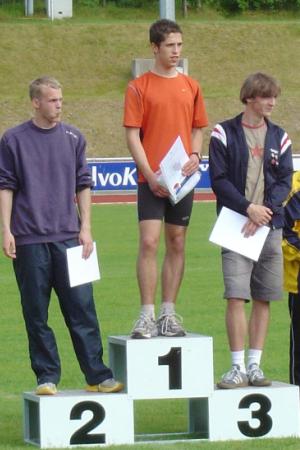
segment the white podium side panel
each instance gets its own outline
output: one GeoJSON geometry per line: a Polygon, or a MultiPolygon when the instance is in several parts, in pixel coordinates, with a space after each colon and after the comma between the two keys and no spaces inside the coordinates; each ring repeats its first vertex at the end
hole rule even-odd
{"type": "Polygon", "coordinates": [[[129,396],[134,399],[184,398],[207,397],[213,392],[213,350],[211,337],[194,334],[188,334],[186,337],[174,338],[160,337],[148,339],[132,339],[127,336],[109,336],[109,347],[110,365],[116,378],[124,382],[129,396]]]}
{"type": "Polygon", "coordinates": [[[44,448],[62,448],[80,446],[101,446],[117,444],[129,444],[134,443],[133,401],[125,394],[93,394],[82,391],[64,391],[52,396],[39,396],[29,392],[23,394],[24,402],[24,441],[44,448]]]}
{"type": "Polygon", "coordinates": [[[296,386],[278,382],[273,382],[272,386],[259,388],[253,387],[224,390],[216,389],[209,399],[209,439],[213,441],[222,440],[247,439],[269,437],[267,438],[299,436],[300,430],[299,401],[299,388],[296,386]]]}

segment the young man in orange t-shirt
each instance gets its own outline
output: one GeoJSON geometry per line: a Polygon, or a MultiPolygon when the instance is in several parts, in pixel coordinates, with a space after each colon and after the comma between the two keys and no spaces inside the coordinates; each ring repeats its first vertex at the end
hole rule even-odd
{"type": "Polygon", "coordinates": [[[159,335],[166,336],[185,336],[180,317],[175,314],[175,302],[184,272],[185,246],[186,231],[192,211],[193,191],[173,207],[169,200],[169,192],[158,183],[156,173],[163,158],[179,135],[190,158],[183,168],[183,174],[188,176],[198,170],[202,144],[202,128],[207,126],[208,122],[200,86],[195,80],[178,72],[177,67],[182,47],[182,31],[176,23],[165,18],[154,23],[150,28],[150,41],[154,56],[154,68],[128,84],[125,100],[124,125],[126,129],[127,144],[138,169],[138,210],[140,242],[137,264],[137,275],[141,298],[141,313],[132,331],[131,338],[148,338],[159,335]],[[163,220],[164,222],[166,250],[162,270],[162,301],[160,313],[157,321],[155,321],[155,297],[158,278],[157,255],[163,220]]]}

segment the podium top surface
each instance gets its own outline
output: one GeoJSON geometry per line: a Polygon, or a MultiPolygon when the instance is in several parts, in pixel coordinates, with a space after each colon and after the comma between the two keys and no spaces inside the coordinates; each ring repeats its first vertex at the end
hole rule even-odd
{"type": "Polygon", "coordinates": [[[179,341],[177,340],[183,341],[199,339],[212,340],[211,336],[196,334],[198,333],[187,333],[186,336],[180,337],[171,337],[161,336],[153,337],[149,339],[134,339],[127,335],[108,336],[108,341],[111,343],[116,343],[125,345],[126,344],[132,342],[150,342],[157,341],[161,340],[166,341],[168,340],[172,342],[179,341]]]}
{"type": "Polygon", "coordinates": [[[85,400],[88,398],[96,398],[100,396],[105,397],[122,397],[127,398],[127,394],[123,391],[115,393],[88,392],[87,390],[74,389],[72,390],[58,390],[57,394],[53,395],[38,395],[33,391],[27,391],[23,392],[23,398],[25,399],[38,401],[45,400],[50,400],[55,401],[55,399],[68,398],[84,398],[85,400]]]}

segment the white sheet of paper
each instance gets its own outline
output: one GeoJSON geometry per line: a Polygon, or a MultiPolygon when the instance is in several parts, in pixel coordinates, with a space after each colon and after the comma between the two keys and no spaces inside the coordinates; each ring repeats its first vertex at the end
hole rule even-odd
{"type": "Polygon", "coordinates": [[[81,245],[71,248],[67,249],[67,261],[70,284],[70,287],[73,287],[90,282],[100,279],[100,273],[97,255],[96,243],[94,241],[94,246],[93,251],[88,259],[82,259],[82,252],[83,246],[81,245]]]}
{"type": "Polygon", "coordinates": [[[174,203],[178,202],[194,188],[200,179],[200,171],[196,172],[189,177],[185,177],[182,173],[182,167],[189,159],[180,136],[178,136],[174,143],[170,148],[168,152],[161,162],[160,165],[161,174],[159,177],[159,182],[169,190],[170,194],[170,200],[174,203]]]}
{"type": "Polygon", "coordinates": [[[265,241],[270,230],[270,228],[266,226],[261,226],[254,235],[247,238],[245,238],[243,233],[241,233],[241,229],[248,219],[244,216],[223,206],[208,240],[223,247],[245,256],[257,262],[265,241]]]}

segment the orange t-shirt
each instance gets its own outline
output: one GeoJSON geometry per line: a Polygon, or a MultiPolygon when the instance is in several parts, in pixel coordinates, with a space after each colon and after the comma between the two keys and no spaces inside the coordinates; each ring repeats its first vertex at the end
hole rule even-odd
{"type": "MultiPolygon", "coordinates": [[[[201,128],[208,125],[208,121],[201,89],[198,83],[190,77],[180,73],[174,78],[162,77],[151,72],[147,72],[129,83],[126,91],[123,126],[128,127],[140,128],[141,139],[150,167],[154,172],[158,170],[161,161],[179,135],[188,154],[191,154],[191,136],[192,128],[201,128]]],[[[145,181],[143,175],[139,173],[139,181],[145,181]]]]}

